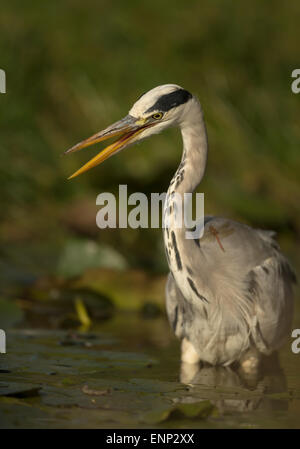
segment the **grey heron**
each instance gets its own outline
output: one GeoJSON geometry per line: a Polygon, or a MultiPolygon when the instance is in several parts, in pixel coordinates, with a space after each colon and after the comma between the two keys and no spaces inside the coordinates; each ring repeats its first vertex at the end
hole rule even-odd
{"type": "MultiPolygon", "coordinates": [[[[268,355],[280,347],[290,331],[293,312],[292,283],[296,280],[293,271],[274,238],[275,232],[251,228],[247,225],[226,218],[211,216],[205,217],[204,233],[200,239],[186,239],[184,227],[175,227],[172,215],[169,225],[164,231],[164,241],[170,271],[166,287],[166,308],[170,323],[176,335],[181,341],[181,359],[183,363],[194,364],[203,363],[226,366],[238,361],[245,370],[257,369],[263,354],[268,355]]],[[[134,104],[126,117],[69,149],[65,153],[70,153],[114,136],[119,136],[118,140],[107,147],[71,176],[72,178],[99,164],[114,154],[135,143],[171,126],[180,127],[183,143],[182,159],[168,189],[166,202],[171,211],[174,192],[181,194],[194,191],[204,177],[208,148],[207,135],[201,106],[198,98],[176,84],[165,84],[157,87],[143,94],[134,104]]]]}

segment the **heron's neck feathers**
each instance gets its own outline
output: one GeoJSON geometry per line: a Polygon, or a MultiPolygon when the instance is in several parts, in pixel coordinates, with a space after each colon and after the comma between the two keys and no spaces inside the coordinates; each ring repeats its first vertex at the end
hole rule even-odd
{"type": "Polygon", "coordinates": [[[179,227],[176,226],[176,220],[177,216],[176,211],[182,211],[178,215],[184,216],[185,201],[184,194],[193,192],[202,180],[205,171],[208,148],[207,135],[201,106],[198,100],[194,98],[190,101],[184,116],[179,124],[183,141],[183,150],[181,162],[175,174],[172,179],[169,187],[165,204],[165,218],[168,217],[169,226],[180,239],[184,238],[185,226],[179,227]],[[178,209],[178,200],[182,206],[178,209]]]}
{"type": "MultiPolygon", "coordinates": [[[[168,220],[168,227],[164,233],[166,253],[170,270],[173,274],[176,282],[185,297],[188,297],[191,293],[191,285],[187,283],[186,267],[190,264],[189,257],[197,247],[194,241],[186,238],[185,222],[181,226],[177,227],[177,217],[182,218],[185,214],[186,201],[184,194],[193,192],[202,180],[205,171],[208,147],[206,130],[200,104],[195,98],[187,104],[187,110],[179,124],[183,141],[183,152],[181,162],[170,184],[166,199],[164,211],[165,220],[168,220]],[[180,203],[182,208],[178,207],[180,203]]],[[[202,285],[201,295],[205,298],[206,292],[205,285],[202,285]]]]}
{"type": "Polygon", "coordinates": [[[189,107],[180,124],[180,126],[183,142],[183,152],[181,162],[171,182],[169,192],[176,191],[182,194],[188,192],[193,192],[202,180],[205,170],[207,158],[208,146],[207,135],[201,106],[197,99],[194,98],[190,103],[189,107]]]}

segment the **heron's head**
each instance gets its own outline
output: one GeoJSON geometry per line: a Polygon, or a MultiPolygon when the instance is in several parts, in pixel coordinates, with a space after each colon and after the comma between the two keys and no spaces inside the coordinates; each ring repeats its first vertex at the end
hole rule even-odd
{"type": "Polygon", "coordinates": [[[79,143],[66,151],[66,154],[76,151],[110,138],[118,136],[118,140],[108,146],[92,159],[72,175],[69,179],[74,177],[96,166],[116,153],[137,142],[159,132],[168,127],[178,125],[183,121],[189,109],[191,102],[194,98],[189,92],[174,84],[165,84],[157,87],[140,96],[138,100],[134,103],[127,116],[87,139],[79,143]]]}

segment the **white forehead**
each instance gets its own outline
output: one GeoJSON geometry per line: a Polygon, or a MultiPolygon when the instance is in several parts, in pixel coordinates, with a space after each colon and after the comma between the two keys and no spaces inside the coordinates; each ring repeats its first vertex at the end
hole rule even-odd
{"type": "Polygon", "coordinates": [[[143,113],[153,106],[155,104],[159,97],[170,93],[174,91],[182,88],[175,84],[167,84],[161,85],[156,87],[145,93],[136,101],[130,110],[129,114],[135,117],[139,117],[143,115],[143,113]]]}

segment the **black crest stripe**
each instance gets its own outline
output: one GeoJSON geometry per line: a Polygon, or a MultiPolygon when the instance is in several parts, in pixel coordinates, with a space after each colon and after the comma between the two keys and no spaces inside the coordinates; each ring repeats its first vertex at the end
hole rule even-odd
{"type": "Polygon", "coordinates": [[[155,104],[149,108],[146,112],[150,112],[158,110],[159,111],[165,112],[171,109],[187,102],[192,96],[189,92],[183,89],[178,89],[168,94],[163,95],[159,97],[155,104]]]}

